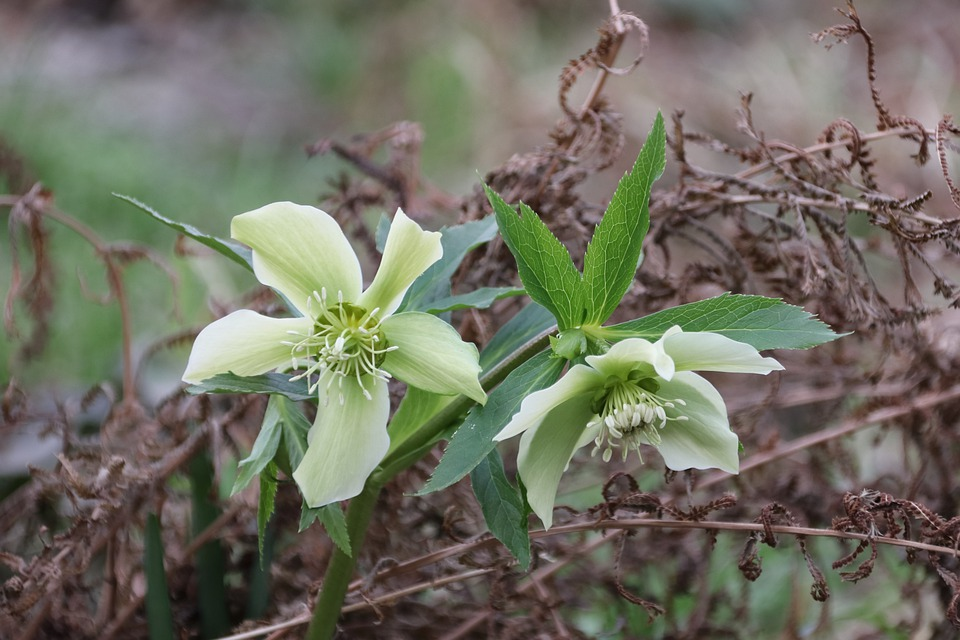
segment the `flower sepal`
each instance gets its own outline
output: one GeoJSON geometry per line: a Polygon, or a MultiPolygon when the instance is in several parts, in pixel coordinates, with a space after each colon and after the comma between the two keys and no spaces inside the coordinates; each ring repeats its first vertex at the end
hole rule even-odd
{"type": "MultiPolygon", "coordinates": [[[[248,310],[238,310],[210,324],[197,336],[182,380],[195,385],[221,376],[250,377],[288,374],[288,383],[305,383],[318,404],[317,415],[302,451],[288,457],[290,470],[307,503],[312,509],[357,496],[388,450],[391,441],[386,428],[390,410],[387,382],[392,377],[432,392],[451,395],[463,394],[482,404],[487,397],[479,382],[478,352],[474,345],[464,342],[452,327],[428,313],[395,313],[412,283],[442,256],[441,234],[423,230],[398,209],[386,240],[381,264],[370,286],[364,291],[359,261],[336,220],[313,207],[281,201],[235,217],[231,225],[231,235],[251,248],[253,270],[260,282],[271,287],[300,314],[292,318],[273,318],[248,310]]],[[[232,380],[234,392],[266,390],[232,380]]]]}

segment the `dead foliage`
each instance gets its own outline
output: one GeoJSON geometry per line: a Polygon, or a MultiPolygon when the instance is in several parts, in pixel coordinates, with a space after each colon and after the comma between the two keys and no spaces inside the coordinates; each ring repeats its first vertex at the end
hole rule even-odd
{"type": "MultiPolygon", "coordinates": [[[[625,319],[725,291],[771,295],[805,307],[850,337],[811,351],[778,354],[788,373],[762,389],[718,378],[745,449],[740,477],[698,472],[660,474],[655,459],[641,469],[617,468],[603,485],[601,504],[582,511],[560,505],[552,531],[533,534],[533,568],[522,574],[508,553],[488,534],[466,483],[424,498],[412,498],[439,459],[436,450],[383,491],[341,622],[344,637],[518,638],[587,636],[576,626],[574,612],[609,606],[610,633],[624,632],[631,607],[641,607],[667,638],[754,637],[748,594],[764,584],[762,553],[791,537],[808,573],[795,578],[783,636],[799,637],[807,597],[823,603],[816,629],[828,635],[838,631],[829,614],[833,577],[891,588],[889,565],[910,564],[913,570],[896,572],[901,603],[884,623],[909,635],[952,638],[960,624],[958,469],[960,457],[960,341],[952,311],[960,305],[960,195],[948,167],[958,129],[948,115],[932,126],[893,111],[882,99],[874,42],[852,3],[837,24],[814,38],[865,42],[867,83],[878,123],[872,131],[842,117],[824,125],[819,139],[787,143],[767,135],[745,94],[728,136],[688,130],[681,110],[671,115],[669,174],[654,190],[644,264],[620,314],[625,319]],[[878,170],[876,147],[882,144],[900,149],[899,173],[930,162],[935,148],[949,200],[931,191],[899,195],[878,170]],[[746,580],[711,581],[720,554],[740,570],[746,580]],[[829,547],[810,543],[817,536],[847,538],[829,547]],[[693,148],[715,158],[715,164],[694,163],[693,148]],[[931,597],[940,605],[937,616],[926,614],[931,597]]],[[[264,403],[256,397],[191,397],[178,390],[153,408],[138,402],[133,362],[127,359],[122,393],[98,385],[86,397],[49,407],[11,379],[3,392],[1,438],[26,429],[55,433],[63,445],[54,470],[38,470],[0,502],[1,628],[6,637],[132,638],[145,636],[143,531],[149,513],[160,517],[175,621],[187,636],[198,633],[196,554],[207,543],[223,549],[231,620],[244,620],[257,564],[256,495],[248,490],[218,504],[220,515],[201,533],[190,530],[190,494],[182,489],[190,461],[203,454],[217,464],[245,455],[257,433],[264,403]],[[95,436],[80,436],[80,422],[96,420],[95,436]]],[[[623,39],[637,38],[646,52],[647,26],[635,16],[620,13],[601,26],[598,44],[562,69],[558,99],[561,117],[540,149],[517,153],[483,178],[508,200],[529,203],[578,257],[605,206],[580,195],[584,183],[624,154],[626,121],[602,91],[608,78],[635,69],[614,66],[623,39]],[[571,87],[592,79],[594,84],[582,106],[571,105],[571,87]]],[[[309,147],[309,154],[334,153],[351,167],[329,185],[323,205],[373,250],[373,236],[358,220],[366,208],[405,206],[421,218],[458,209],[462,221],[489,214],[481,190],[453,200],[419,176],[420,126],[401,122],[345,143],[324,139],[309,147]]],[[[67,219],[41,184],[9,181],[15,195],[0,197],[9,217],[13,274],[4,319],[24,358],[43,354],[56,266],[46,250],[47,218],[67,219]],[[23,275],[23,253],[32,255],[31,275],[23,275]]],[[[297,535],[299,501],[292,485],[281,483],[270,545],[269,598],[241,628],[303,623],[333,546],[317,527],[297,535]]],[[[516,282],[512,257],[496,240],[471,256],[454,283],[461,290],[516,282]]],[[[110,277],[112,299],[125,314],[121,267],[133,258],[163,263],[145,248],[108,246],[74,226],[96,249],[110,277]]],[[[482,343],[506,320],[517,301],[506,301],[492,313],[464,313],[455,319],[464,333],[482,343]]],[[[241,306],[277,311],[277,304],[260,290],[241,306]]],[[[193,337],[189,330],[160,342],[149,354],[193,337]]]]}

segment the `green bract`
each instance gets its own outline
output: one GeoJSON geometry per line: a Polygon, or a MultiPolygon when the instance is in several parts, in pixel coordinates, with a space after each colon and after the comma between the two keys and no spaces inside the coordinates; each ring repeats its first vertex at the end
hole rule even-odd
{"type": "Polygon", "coordinates": [[[675,325],[654,343],[634,337],[614,344],[606,354],[586,356],[586,364],[575,365],[554,385],[525,397],[518,412],[494,439],[499,441],[522,434],[517,468],[527,491],[528,502],[547,528],[551,527],[553,507],[560,478],[576,449],[593,442],[593,452],[608,461],[616,450],[625,459],[631,450],[639,456],[641,444],[656,446],[670,469],[717,468],[736,474],[739,468],[737,436],[730,430],[725,405],[716,388],[692,370],[766,374],[783,368],[775,359],[761,356],[755,348],[710,332],[684,332],[675,325]]]}
{"type": "Polygon", "coordinates": [[[300,369],[298,376],[308,376],[319,401],[317,417],[308,435],[308,449],[293,474],[309,506],[316,507],[356,496],[388,450],[390,440],[385,427],[389,416],[388,378],[392,375],[416,387],[439,394],[463,394],[481,403],[487,398],[478,381],[479,369],[477,348],[461,339],[452,326],[429,314],[414,312],[394,313],[414,280],[442,256],[440,233],[425,232],[398,209],[388,236],[380,268],[370,286],[364,292],[359,261],[336,221],[320,209],[291,203],[275,203],[233,218],[230,236],[251,247],[254,272],[259,281],[280,293],[299,313],[300,317],[277,319],[242,309],[210,324],[198,335],[182,380],[196,384],[222,373],[251,377],[275,369],[300,369]]]}

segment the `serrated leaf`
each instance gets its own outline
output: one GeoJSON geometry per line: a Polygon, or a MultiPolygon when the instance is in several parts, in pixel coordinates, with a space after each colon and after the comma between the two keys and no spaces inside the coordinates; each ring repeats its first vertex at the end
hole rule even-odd
{"type": "MultiPolygon", "coordinates": [[[[500,328],[480,354],[479,362],[483,370],[488,371],[500,363],[537,336],[555,326],[555,320],[552,314],[543,307],[531,302],[500,328]]],[[[389,424],[390,448],[384,460],[390,459],[393,453],[426,422],[454,400],[456,396],[447,396],[431,393],[415,387],[408,388],[389,424]]],[[[437,439],[445,439],[445,435],[437,439]]]]}
{"type": "Polygon", "coordinates": [[[501,299],[525,294],[525,289],[513,287],[482,287],[468,293],[448,296],[431,301],[426,309],[427,313],[435,314],[467,308],[486,309],[494,302],[501,299]]]}
{"type": "Polygon", "coordinates": [[[506,244],[516,260],[519,276],[530,298],[552,312],[561,330],[580,325],[584,316],[584,296],[581,275],[574,264],[567,249],[552,233],[534,211],[524,204],[520,203],[520,215],[493,190],[484,184],[488,199],[494,209],[500,230],[506,244]]]}
{"type": "Polygon", "coordinates": [[[197,395],[207,393],[255,393],[278,394],[295,401],[316,399],[317,395],[309,392],[307,380],[290,381],[290,375],[278,373],[271,373],[248,377],[238,376],[232,373],[214,375],[198,384],[188,386],[186,392],[197,395]]]}
{"type": "Polygon", "coordinates": [[[279,406],[282,419],[281,426],[283,433],[282,441],[287,460],[290,465],[291,472],[297,468],[304,457],[307,447],[307,435],[312,425],[295,405],[286,401],[279,406]]]}
{"type": "Polygon", "coordinates": [[[282,431],[280,423],[281,417],[278,406],[282,396],[273,395],[268,402],[260,431],[248,456],[239,463],[239,471],[231,491],[232,496],[245,488],[256,475],[260,473],[274,458],[279,447],[282,431]]]}
{"type": "Polygon", "coordinates": [[[649,227],[649,201],[652,185],[663,173],[665,166],[665,130],[662,116],[659,112],[631,171],[623,176],[585,252],[583,278],[585,300],[587,307],[586,324],[600,325],[613,313],[634,279],[642,249],[642,243],[649,227]]]}
{"type": "Polygon", "coordinates": [[[480,354],[479,362],[482,369],[486,372],[504,360],[528,342],[556,325],[555,317],[550,311],[535,302],[531,302],[522,309],[504,325],[496,333],[480,354]]]}
{"type": "Polygon", "coordinates": [[[299,532],[303,531],[315,521],[319,520],[331,539],[342,552],[348,556],[352,556],[351,546],[346,522],[344,514],[338,503],[330,504],[316,508],[310,508],[303,502],[299,527],[299,532]]]}
{"type": "Polygon", "coordinates": [[[260,560],[260,568],[264,571],[264,543],[267,532],[267,527],[275,508],[275,500],[278,487],[277,477],[278,470],[276,464],[272,462],[267,465],[264,473],[261,473],[259,478],[260,488],[257,517],[258,531],[258,556],[260,560]]]}
{"type": "Polygon", "coordinates": [[[750,345],[759,350],[774,349],[805,349],[834,340],[848,334],[837,334],[828,326],[800,307],[787,304],[780,300],[762,296],[727,294],[663,310],[642,318],[609,327],[604,330],[606,334],[617,339],[639,337],[656,341],[670,326],[679,325],[684,331],[710,331],[750,345]]]}
{"type": "Polygon", "coordinates": [[[471,409],[464,422],[451,437],[441,460],[433,474],[426,484],[416,495],[422,495],[443,489],[457,482],[478,465],[497,444],[492,440],[519,408],[521,401],[529,394],[553,384],[559,377],[566,360],[551,357],[552,352],[547,350],[535,356],[512,371],[500,385],[489,394],[486,405],[478,405],[471,409]]]}
{"type": "Polygon", "coordinates": [[[501,458],[497,450],[493,449],[471,472],[471,482],[474,493],[480,505],[490,532],[507,547],[517,560],[523,572],[529,569],[531,558],[528,521],[522,497],[518,489],[511,485],[505,474],[501,458]]]}
{"type": "Polygon", "coordinates": [[[223,239],[205,233],[191,225],[173,220],[164,216],[135,198],[113,192],[113,196],[134,206],[158,221],[180,233],[189,237],[221,254],[247,269],[253,272],[252,261],[252,251],[243,244],[230,240],[223,239]]]}
{"type": "Polygon", "coordinates": [[[429,310],[437,308],[436,300],[450,297],[450,282],[453,275],[467,254],[476,247],[487,242],[497,235],[497,224],[494,216],[489,216],[483,219],[454,226],[441,228],[441,244],[443,251],[442,257],[417,278],[408,290],[398,311],[425,311],[437,313],[429,310]]]}

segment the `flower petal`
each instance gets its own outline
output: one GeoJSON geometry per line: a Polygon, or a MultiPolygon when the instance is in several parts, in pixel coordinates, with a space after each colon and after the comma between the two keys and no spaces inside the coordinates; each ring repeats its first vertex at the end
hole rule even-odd
{"type": "Polygon", "coordinates": [[[337,222],[326,213],[313,207],[286,202],[278,202],[234,217],[231,226],[231,236],[252,248],[254,272],[260,282],[277,290],[304,315],[308,315],[307,300],[313,293],[325,288],[333,301],[341,292],[345,301],[355,301],[361,292],[362,276],[359,261],[337,222]]]}
{"type": "Polygon", "coordinates": [[[291,363],[291,347],[289,342],[297,340],[293,334],[308,332],[313,322],[306,318],[286,318],[282,319],[267,317],[248,310],[239,310],[213,322],[202,330],[195,340],[182,380],[188,383],[198,383],[215,375],[230,372],[240,376],[254,376],[291,363]]]}
{"type": "Polygon", "coordinates": [[[675,362],[678,371],[718,371],[722,372],[767,374],[772,371],[783,370],[783,366],[774,358],[762,357],[754,347],[719,334],[708,332],[677,332],[669,335],[665,334],[661,340],[665,351],[675,362]]]}
{"type": "Polygon", "coordinates": [[[317,507],[353,497],[360,493],[367,479],[386,454],[390,441],[386,426],[389,415],[389,394],[386,382],[372,377],[365,384],[373,399],[368,400],[357,382],[349,378],[343,378],[341,387],[335,382],[328,392],[321,383],[321,400],[316,420],[308,436],[308,447],[302,461],[292,475],[309,507],[317,507]]]}
{"type": "Polygon", "coordinates": [[[670,420],[661,432],[661,441],[658,448],[668,468],[675,470],[716,468],[735,474],[739,472],[738,437],[730,430],[726,409],[720,394],[709,382],[697,374],[689,372],[678,372],[670,382],[663,381],[658,394],[668,399],[682,398],[687,405],[667,410],[668,417],[683,415],[689,419],[682,421],[670,420]]]}
{"type": "MultiPolygon", "coordinates": [[[[533,393],[524,398],[518,411],[509,422],[493,439],[498,442],[515,436],[541,424],[552,410],[569,402],[583,398],[589,403],[594,393],[601,389],[605,376],[585,365],[575,365],[559,380],[548,388],[533,393]]],[[[581,425],[582,429],[592,417],[592,413],[581,425]]]]}
{"type": "Polygon", "coordinates": [[[543,522],[545,530],[552,526],[553,510],[560,479],[579,443],[587,423],[596,416],[590,407],[591,397],[582,395],[553,408],[547,413],[540,425],[525,432],[521,438],[518,459],[518,471],[527,492],[527,500],[533,510],[543,522]]]}
{"type": "Polygon", "coordinates": [[[359,298],[358,305],[368,310],[379,308],[380,317],[388,316],[396,310],[410,285],[431,265],[442,257],[441,234],[437,232],[427,232],[422,230],[418,224],[408,218],[401,209],[398,209],[390,228],[380,266],[370,287],[359,298]]]}
{"type": "Polygon", "coordinates": [[[607,353],[599,356],[587,356],[586,361],[592,366],[606,376],[614,375],[623,378],[632,371],[641,371],[646,373],[651,377],[656,375],[668,381],[674,374],[674,362],[664,350],[660,342],[652,343],[640,338],[628,338],[613,345],[607,353]]]}
{"type": "Polygon", "coordinates": [[[428,314],[411,312],[394,315],[385,319],[381,325],[389,346],[398,348],[386,355],[382,366],[390,374],[412,386],[436,393],[447,395],[463,394],[482,404],[486,402],[486,395],[478,380],[480,370],[477,348],[471,343],[464,342],[453,327],[436,317],[428,314]]]}

